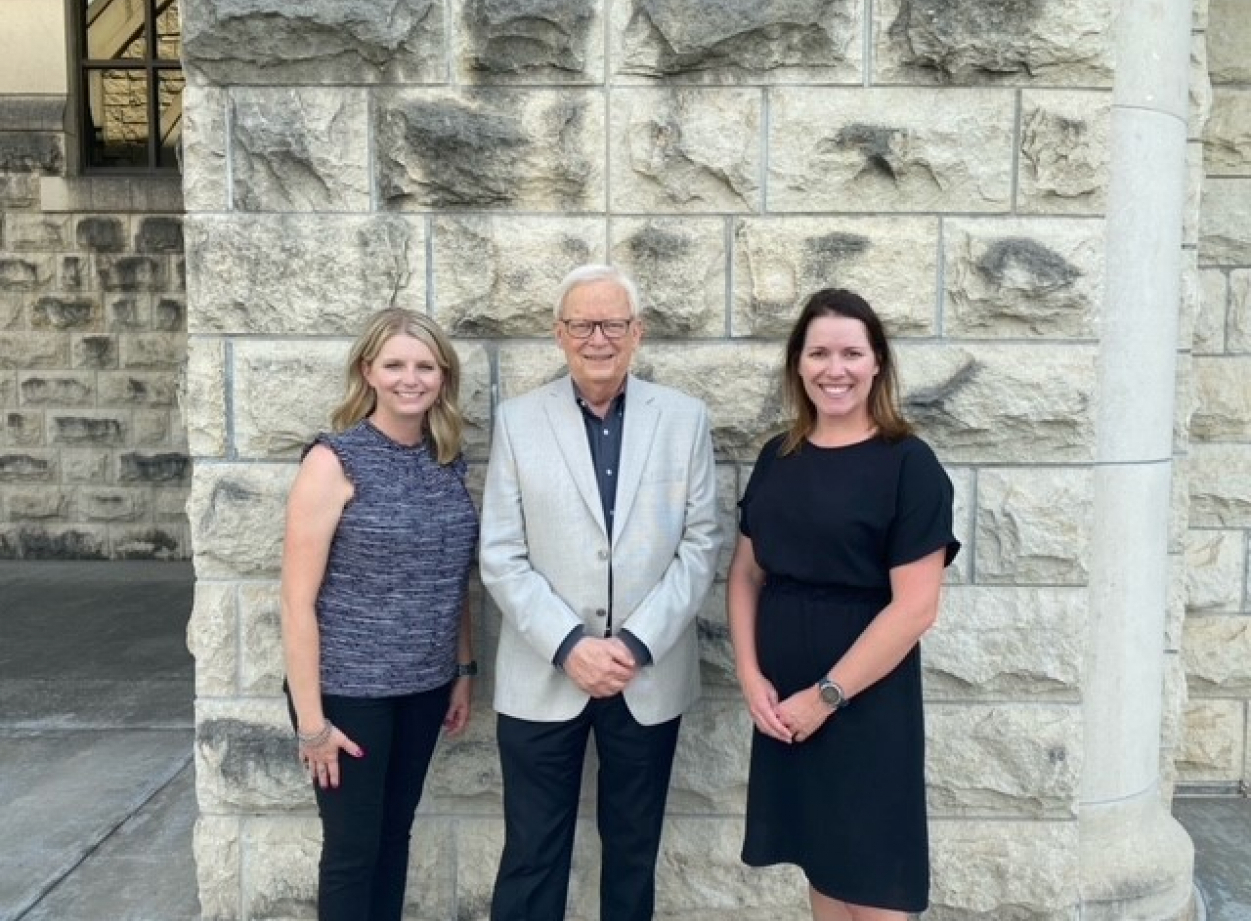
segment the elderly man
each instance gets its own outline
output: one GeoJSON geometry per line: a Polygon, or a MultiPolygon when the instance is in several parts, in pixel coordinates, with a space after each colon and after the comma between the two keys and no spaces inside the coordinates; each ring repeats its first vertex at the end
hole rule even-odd
{"type": "Polygon", "coordinates": [[[555,339],[567,358],[569,374],[499,406],[485,490],[480,553],[482,579],[502,612],[494,695],[504,792],[506,839],[492,904],[491,921],[558,921],[564,917],[584,755],[589,734],[594,733],[599,764],[597,818],[603,853],[600,885],[601,921],[647,921],[654,912],[655,867],[680,717],[699,694],[695,615],[713,579],[718,540],[715,516],[714,465],[707,410],[699,400],[630,375],[630,366],[643,334],[635,288],[626,276],[609,266],[585,266],[570,273],[557,292],[555,339]]]}

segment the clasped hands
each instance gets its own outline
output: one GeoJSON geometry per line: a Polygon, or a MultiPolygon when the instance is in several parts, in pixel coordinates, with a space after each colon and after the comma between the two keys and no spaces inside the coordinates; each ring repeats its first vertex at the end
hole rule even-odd
{"type": "Polygon", "coordinates": [[[786,743],[803,742],[812,736],[834,712],[823,702],[815,685],[800,690],[781,701],[772,683],[762,676],[758,676],[742,683],[742,689],[753,721],[758,730],[765,735],[786,743]]]}
{"type": "Polygon", "coordinates": [[[563,670],[581,689],[593,697],[604,698],[620,693],[637,674],[639,667],[629,647],[617,637],[584,637],[574,644],[563,663],[563,670]]]}

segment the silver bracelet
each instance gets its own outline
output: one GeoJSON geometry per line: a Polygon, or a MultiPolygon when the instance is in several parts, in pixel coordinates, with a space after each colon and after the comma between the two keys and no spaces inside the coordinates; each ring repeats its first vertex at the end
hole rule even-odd
{"type": "Polygon", "coordinates": [[[327,718],[322,728],[318,731],[314,733],[301,733],[297,728],[296,737],[299,745],[305,747],[317,747],[328,741],[335,727],[327,718]]]}

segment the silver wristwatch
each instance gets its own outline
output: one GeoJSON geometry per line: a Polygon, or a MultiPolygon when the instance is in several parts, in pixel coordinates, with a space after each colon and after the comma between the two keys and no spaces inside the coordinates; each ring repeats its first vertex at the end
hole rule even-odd
{"type": "Polygon", "coordinates": [[[821,699],[827,706],[836,711],[847,705],[848,701],[844,692],[841,687],[824,675],[817,683],[818,692],[821,699]]]}

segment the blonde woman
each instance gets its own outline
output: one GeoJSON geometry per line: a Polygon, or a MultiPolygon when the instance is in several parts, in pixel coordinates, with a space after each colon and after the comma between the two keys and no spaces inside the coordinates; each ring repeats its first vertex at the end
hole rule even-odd
{"type": "Polygon", "coordinates": [[[281,593],[281,612],[288,696],[301,759],[312,781],[324,832],[319,872],[318,918],[322,921],[398,921],[402,917],[411,827],[440,728],[452,736],[464,730],[469,718],[474,659],[465,587],[476,547],[477,515],[464,483],[457,355],[445,335],[430,319],[402,309],[386,309],[371,317],[347,360],[347,395],[332,415],[333,432],[319,435],[305,454],[288,499],[281,593]]]}

